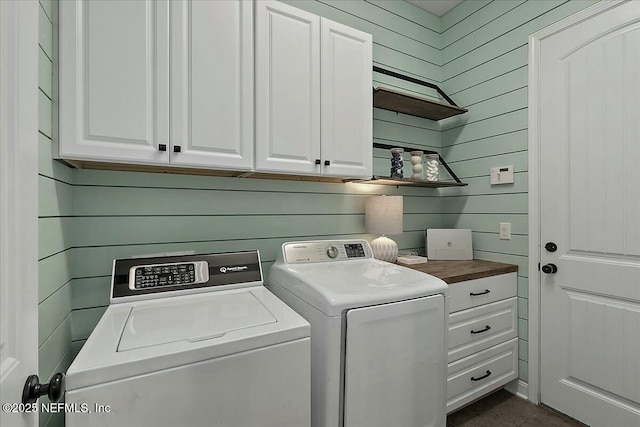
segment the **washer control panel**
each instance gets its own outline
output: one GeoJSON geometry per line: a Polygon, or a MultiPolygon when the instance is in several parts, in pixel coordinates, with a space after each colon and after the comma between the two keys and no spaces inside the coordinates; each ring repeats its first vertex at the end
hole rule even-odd
{"type": "Polygon", "coordinates": [[[131,267],[129,273],[129,288],[133,290],[139,289],[160,287],[167,286],[178,286],[189,285],[208,282],[209,277],[208,265],[206,261],[196,261],[194,262],[172,263],[161,264],[143,265],[131,267]]]}
{"type": "Polygon", "coordinates": [[[372,253],[368,242],[364,240],[339,240],[337,241],[291,242],[283,244],[283,253],[284,261],[289,264],[306,263],[346,261],[350,260],[372,258],[372,253]]]}
{"type": "Polygon", "coordinates": [[[250,251],[198,254],[160,254],[141,257],[118,259],[114,259],[111,284],[111,303],[167,297],[183,294],[212,291],[234,288],[263,285],[261,264],[258,250],[250,251]]]}

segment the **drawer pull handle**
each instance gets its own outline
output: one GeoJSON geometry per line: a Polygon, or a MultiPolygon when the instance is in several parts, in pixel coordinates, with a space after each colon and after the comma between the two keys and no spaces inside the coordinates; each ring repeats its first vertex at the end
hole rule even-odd
{"type": "Polygon", "coordinates": [[[470,295],[471,296],[478,296],[487,294],[491,292],[489,289],[486,289],[486,290],[482,292],[476,293],[471,292],[470,295]]]}
{"type": "Polygon", "coordinates": [[[470,331],[472,335],[473,334],[477,334],[485,332],[490,330],[492,328],[488,325],[485,325],[487,326],[483,329],[475,331],[473,330],[470,331]]]}
{"type": "Polygon", "coordinates": [[[474,381],[479,381],[488,377],[492,374],[491,371],[487,370],[485,375],[482,376],[477,378],[473,377],[471,377],[471,380],[474,381]]]}

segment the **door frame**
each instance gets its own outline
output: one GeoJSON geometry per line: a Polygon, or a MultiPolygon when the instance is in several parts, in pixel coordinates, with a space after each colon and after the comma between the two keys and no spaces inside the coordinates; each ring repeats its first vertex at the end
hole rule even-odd
{"type": "MultiPolygon", "coordinates": [[[[3,231],[0,256],[0,272],[3,282],[16,285],[7,289],[7,297],[13,309],[8,311],[7,326],[8,348],[10,352],[2,371],[3,402],[20,402],[23,380],[21,372],[36,373],[38,366],[38,186],[38,84],[39,66],[38,57],[39,11],[40,5],[38,1],[12,1],[0,1],[2,24],[0,28],[0,39],[2,46],[0,53],[0,175],[0,219],[6,227],[3,231]],[[16,381],[21,383],[16,387],[16,381]]],[[[19,421],[19,425],[37,425],[37,413],[31,418],[23,414],[1,413],[0,418],[19,421]]]]}
{"type": "Polygon", "coordinates": [[[528,302],[529,306],[528,315],[528,335],[529,339],[528,364],[528,382],[524,393],[532,403],[538,404],[541,400],[540,380],[541,374],[540,357],[541,323],[541,277],[539,269],[540,255],[540,233],[541,229],[540,218],[540,157],[539,104],[538,100],[540,91],[540,45],[543,40],[553,35],[615,7],[630,0],[610,0],[599,2],[534,33],[529,36],[528,75],[528,210],[529,227],[528,232],[529,239],[528,255],[528,302]]]}

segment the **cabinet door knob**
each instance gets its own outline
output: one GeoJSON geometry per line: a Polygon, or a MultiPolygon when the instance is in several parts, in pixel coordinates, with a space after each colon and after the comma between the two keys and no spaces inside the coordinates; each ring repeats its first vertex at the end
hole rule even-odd
{"type": "Polygon", "coordinates": [[[158,149],[158,150],[163,152],[166,151],[167,147],[166,144],[159,144],[158,149]]]}
{"type": "Polygon", "coordinates": [[[177,145],[176,144],[173,148],[173,151],[176,153],[180,153],[181,151],[181,146],[177,145]]]}
{"type": "Polygon", "coordinates": [[[315,165],[319,165],[321,164],[321,160],[320,159],[316,159],[315,161],[315,165]]]}
{"type": "Polygon", "coordinates": [[[325,160],[324,165],[326,166],[330,166],[330,162],[329,160],[325,160]]]}

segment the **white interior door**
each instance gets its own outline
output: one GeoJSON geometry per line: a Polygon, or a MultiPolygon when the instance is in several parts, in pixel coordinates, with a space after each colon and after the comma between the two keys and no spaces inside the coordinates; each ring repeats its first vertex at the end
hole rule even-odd
{"type": "Polygon", "coordinates": [[[38,148],[37,144],[38,78],[38,1],[0,1],[0,317],[0,404],[0,424],[4,426],[24,427],[37,425],[38,413],[25,413],[20,406],[22,391],[27,376],[37,372],[37,233],[38,225],[37,186],[38,148]]]}
{"type": "Polygon", "coordinates": [[[597,5],[601,12],[580,20],[541,40],[539,65],[540,201],[541,319],[541,401],[591,426],[623,427],[640,426],[640,166],[640,1],[618,2],[597,5]],[[556,243],[557,250],[544,246],[549,242],[556,243]]]}

